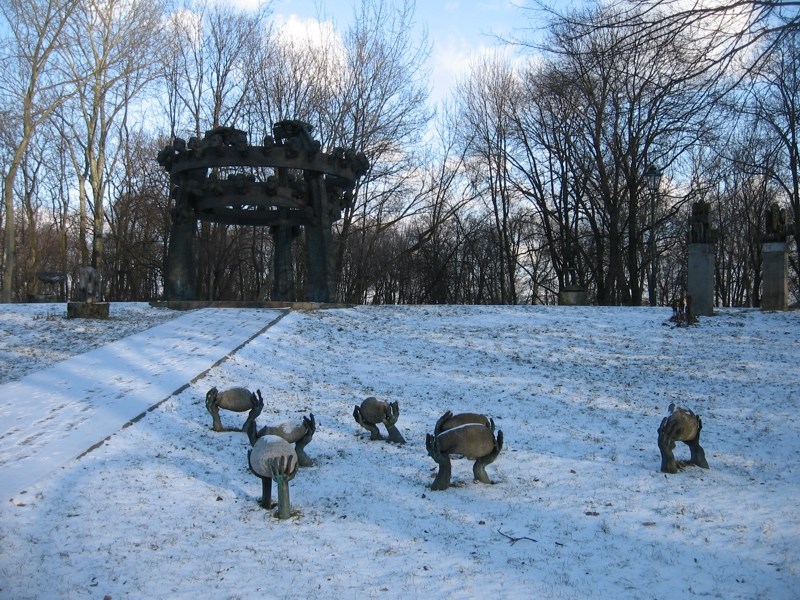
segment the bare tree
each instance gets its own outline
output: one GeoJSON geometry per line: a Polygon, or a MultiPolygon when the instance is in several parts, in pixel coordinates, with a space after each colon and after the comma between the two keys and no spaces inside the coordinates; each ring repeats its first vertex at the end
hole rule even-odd
{"type": "Polygon", "coordinates": [[[0,7],[5,23],[3,31],[10,35],[5,41],[2,58],[4,65],[0,79],[3,110],[7,111],[6,126],[11,128],[5,132],[10,157],[3,179],[5,215],[5,233],[2,302],[11,302],[13,295],[16,254],[14,191],[18,173],[35,132],[68,97],[65,87],[70,79],[52,65],[64,40],[65,28],[79,4],[78,0],[2,0],[0,7]]]}
{"type": "Polygon", "coordinates": [[[241,117],[248,97],[253,91],[254,64],[259,64],[269,30],[266,19],[270,12],[266,3],[254,11],[238,10],[222,3],[186,0],[181,7],[169,15],[165,48],[160,67],[168,102],[165,106],[170,124],[171,136],[201,136],[204,131],[220,125],[234,126],[241,117]]]}
{"type": "MultiPolygon", "coordinates": [[[[635,25],[612,10],[579,11],[579,17],[550,22],[550,77],[556,84],[547,87],[561,95],[554,117],[561,120],[560,112],[567,112],[569,122],[559,140],[569,139],[570,149],[558,153],[569,158],[571,192],[580,209],[580,220],[591,232],[591,244],[579,250],[592,266],[591,277],[599,304],[641,304],[646,271],[657,272],[657,255],[664,250],[663,239],[658,239],[659,226],[681,207],[666,196],[649,197],[642,177],[648,165],[655,163],[662,168],[679,165],[680,157],[711,133],[717,89],[704,80],[682,76],[695,68],[696,53],[692,41],[676,35],[668,46],[657,45],[645,38],[635,45],[624,43],[635,25]],[[644,252],[644,240],[652,240],[657,252],[644,252]]],[[[520,165],[519,170],[530,175],[536,168],[520,165]]],[[[655,300],[655,286],[651,283],[650,297],[655,300]]],[[[529,94],[534,105],[540,95],[529,94]]],[[[528,162],[534,154],[528,150],[528,162]]]]}
{"type": "Polygon", "coordinates": [[[337,58],[336,40],[332,31],[320,23],[319,30],[309,31],[307,36],[291,36],[273,27],[266,32],[248,63],[249,75],[252,80],[251,92],[247,100],[246,118],[249,124],[248,130],[262,136],[271,133],[271,124],[287,119],[297,119],[310,123],[314,128],[314,135],[324,138],[330,134],[321,125],[321,116],[335,89],[335,72],[340,65],[337,58]]]}
{"type": "MultiPolygon", "coordinates": [[[[694,69],[684,72],[681,76],[689,78],[696,76],[721,76],[735,65],[742,75],[763,60],[776,47],[781,44],[784,37],[800,29],[800,0],[649,0],[614,0],[602,4],[621,17],[614,22],[608,22],[598,25],[603,29],[621,29],[625,31],[619,41],[621,46],[635,47],[644,39],[663,48],[672,45],[678,36],[691,38],[694,42],[697,60],[693,61],[694,69]]],[[[558,15],[559,19],[567,22],[575,37],[585,36],[587,28],[597,29],[598,23],[591,24],[581,12],[565,12],[549,6],[544,1],[535,1],[536,10],[558,15]]]]}
{"type": "Polygon", "coordinates": [[[387,0],[363,0],[356,10],[354,23],[343,36],[343,55],[335,89],[322,117],[322,127],[329,135],[325,141],[328,147],[341,147],[364,153],[370,160],[371,168],[354,192],[352,204],[345,209],[338,227],[337,271],[342,274],[349,244],[354,244],[361,251],[349,254],[348,280],[340,283],[340,295],[344,301],[360,301],[370,284],[366,261],[379,237],[372,234],[369,230],[383,231],[420,210],[427,196],[421,192],[414,153],[431,115],[427,105],[427,88],[425,64],[429,50],[426,37],[414,44],[411,32],[414,22],[414,3],[408,0],[393,9],[387,0]]]}
{"type": "Polygon", "coordinates": [[[81,3],[69,24],[70,45],[66,49],[72,74],[78,83],[76,95],[78,112],[82,121],[76,131],[76,140],[87,175],[90,188],[89,203],[93,215],[91,265],[100,269],[104,250],[105,204],[108,200],[107,195],[109,172],[114,168],[122,146],[120,133],[124,127],[130,105],[154,78],[158,55],[163,47],[159,33],[163,14],[163,7],[160,2],[151,0],[93,0],[81,3]]]}
{"type": "Polygon", "coordinates": [[[557,292],[567,284],[587,284],[587,260],[580,241],[581,233],[579,207],[585,203],[581,196],[586,188],[585,176],[575,167],[578,149],[577,139],[583,138],[583,132],[578,126],[583,116],[580,111],[580,97],[570,92],[571,82],[555,62],[545,62],[526,68],[522,75],[522,92],[514,102],[511,117],[514,122],[515,150],[508,156],[515,169],[514,187],[533,207],[539,238],[543,243],[558,282],[557,292]]]}
{"type": "Polygon", "coordinates": [[[457,91],[462,107],[462,118],[466,148],[470,158],[468,166],[472,186],[487,205],[494,228],[499,271],[500,304],[516,304],[518,300],[516,286],[518,263],[519,240],[513,226],[516,222],[514,215],[519,196],[513,185],[509,162],[513,133],[512,107],[520,90],[518,80],[505,57],[493,56],[479,61],[472,66],[470,74],[457,91]]]}
{"type": "Polygon", "coordinates": [[[771,46],[771,50],[758,69],[753,72],[753,80],[746,109],[752,116],[752,122],[756,128],[762,131],[769,142],[775,160],[754,166],[757,170],[770,178],[784,193],[792,213],[794,226],[794,252],[792,258],[795,286],[800,285],[800,266],[797,258],[800,254],[800,29],[781,36],[780,42],[771,46]]]}
{"type": "Polygon", "coordinates": [[[127,300],[153,300],[159,297],[163,279],[163,242],[168,238],[169,208],[168,181],[166,175],[153,158],[163,145],[163,138],[155,139],[139,131],[125,134],[120,165],[126,175],[122,178],[112,178],[109,182],[111,202],[106,213],[107,226],[104,262],[107,269],[107,295],[110,299],[127,300]]]}

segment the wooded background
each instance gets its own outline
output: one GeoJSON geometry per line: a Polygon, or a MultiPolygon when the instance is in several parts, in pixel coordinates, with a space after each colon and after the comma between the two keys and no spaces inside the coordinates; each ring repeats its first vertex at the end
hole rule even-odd
{"type": "MultiPolygon", "coordinates": [[[[413,35],[414,2],[360,1],[351,24],[338,32],[325,23],[308,37],[288,36],[272,19],[269,4],[249,13],[215,3],[156,0],[0,0],[0,156],[4,200],[0,209],[2,301],[29,301],[48,289],[36,275],[47,271],[67,276],[52,292],[70,298],[80,266],[92,264],[103,274],[103,296],[110,301],[156,300],[162,296],[171,207],[169,176],[156,163],[157,152],[175,137],[191,138],[219,125],[244,129],[257,144],[280,119],[300,119],[311,124],[324,152],[338,146],[366,153],[372,166],[334,230],[339,301],[349,303],[555,303],[559,289],[573,280],[587,289],[591,302],[608,305],[647,303],[649,273],[653,272],[656,304],[669,304],[685,293],[688,223],[692,202],[708,201],[717,230],[715,292],[718,306],[759,306],[764,213],[773,202],[786,208],[794,235],[789,238],[791,302],[797,302],[800,213],[800,1],[710,1],[699,5],[671,0],[620,0],[559,11],[537,2],[519,11],[522,35],[475,59],[448,99],[434,103],[429,100],[428,39],[413,35]],[[651,164],[663,171],[660,190],[651,195],[643,174],[651,164]]],[[[198,299],[270,299],[272,240],[264,228],[198,223],[198,299]]],[[[295,240],[297,298],[304,299],[303,235],[295,240]]]]}

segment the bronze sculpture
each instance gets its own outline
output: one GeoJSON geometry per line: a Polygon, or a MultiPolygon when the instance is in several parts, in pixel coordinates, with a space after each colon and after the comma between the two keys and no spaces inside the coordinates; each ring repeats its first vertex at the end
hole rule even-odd
{"type": "Polygon", "coordinates": [[[397,428],[396,423],[399,417],[399,403],[396,401],[391,403],[379,400],[374,397],[368,397],[361,404],[354,407],[353,416],[357,423],[366,429],[370,432],[370,440],[382,440],[383,437],[378,429],[377,424],[382,423],[386,428],[389,441],[404,445],[405,440],[397,428]]]}
{"type": "Polygon", "coordinates": [[[354,187],[370,166],[365,154],[337,147],[329,153],[322,152],[320,143],[312,138],[312,125],[298,120],[285,120],[273,124],[271,136],[266,136],[260,146],[248,144],[246,132],[232,127],[219,127],[206,131],[203,138],[193,137],[187,143],[178,137],[158,153],[158,162],[171,176],[174,205],[165,279],[165,300],[194,300],[196,275],[194,241],[197,220],[227,224],[268,226],[274,241],[274,271],[273,300],[294,300],[291,245],[301,228],[305,231],[308,272],[308,300],[318,302],[335,301],[335,283],[332,226],[341,216],[341,211],[352,205],[354,187]]]}
{"type": "Polygon", "coordinates": [[[236,387],[220,392],[213,386],[207,393],[205,403],[207,410],[212,416],[212,429],[217,432],[228,431],[239,431],[248,432],[251,426],[263,408],[263,399],[259,390],[254,394],[244,387],[236,387]],[[250,411],[247,419],[241,429],[223,428],[219,412],[220,408],[234,412],[243,412],[250,411]]]}
{"type": "Polygon", "coordinates": [[[489,484],[492,483],[486,472],[486,466],[495,461],[503,447],[503,433],[499,430],[495,438],[493,420],[483,415],[472,413],[463,413],[455,415],[448,410],[440,417],[435,426],[433,435],[427,433],[426,440],[427,453],[439,464],[439,471],[431,486],[432,490],[438,491],[447,489],[450,485],[451,473],[450,454],[458,454],[474,460],[473,473],[475,481],[489,484]]]}
{"type": "Polygon", "coordinates": [[[702,425],[702,420],[689,409],[678,407],[673,403],[669,407],[669,415],[663,418],[658,428],[658,445],[661,455],[661,471],[667,473],[676,473],[688,465],[694,465],[705,469],[709,468],[704,451],[699,442],[702,425]],[[690,461],[677,461],[674,456],[673,451],[676,441],[684,442],[690,449],[690,461]]]}

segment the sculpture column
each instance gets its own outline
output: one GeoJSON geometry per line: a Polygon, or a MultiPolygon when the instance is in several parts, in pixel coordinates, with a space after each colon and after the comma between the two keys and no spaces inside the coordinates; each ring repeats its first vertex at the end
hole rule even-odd
{"type": "Polygon", "coordinates": [[[762,287],[761,310],[788,311],[788,255],[786,242],[765,242],[762,246],[762,287]]]}
{"type": "Polygon", "coordinates": [[[331,207],[328,201],[323,174],[311,172],[306,177],[310,201],[314,213],[313,224],[305,227],[308,271],[308,300],[312,302],[333,302],[336,298],[336,287],[335,266],[333,249],[331,207]]]}
{"type": "Polygon", "coordinates": [[[714,311],[715,244],[718,231],[710,227],[710,208],[707,202],[700,201],[693,204],[690,225],[688,251],[687,296],[691,297],[691,311],[693,316],[712,316],[714,311]]]}
{"type": "Polygon", "coordinates": [[[788,310],[788,257],[786,240],[790,230],[785,209],[780,208],[778,204],[774,203],[766,210],[765,219],[765,233],[762,239],[762,287],[761,310],[788,310]]]}
{"type": "Polygon", "coordinates": [[[181,172],[172,171],[178,162],[187,156],[187,144],[182,138],[175,138],[172,144],[167,145],[158,155],[158,163],[170,173],[171,193],[174,203],[171,213],[171,227],[167,255],[165,263],[164,296],[165,300],[194,300],[196,293],[196,270],[195,259],[196,217],[195,212],[189,201],[187,188],[192,187],[201,187],[206,175],[206,169],[202,168],[181,172]]]}
{"type": "Polygon", "coordinates": [[[291,249],[294,232],[292,225],[286,223],[282,223],[271,227],[270,231],[273,241],[273,281],[272,300],[295,302],[294,283],[294,276],[291,249]]]}
{"type": "Polygon", "coordinates": [[[715,251],[714,244],[704,243],[690,243],[688,249],[687,295],[691,297],[691,311],[694,316],[712,316],[714,312],[714,285],[715,251]]]}
{"type": "Polygon", "coordinates": [[[195,258],[196,220],[193,210],[182,197],[183,193],[179,190],[176,199],[176,203],[172,213],[172,223],[167,256],[164,296],[166,300],[196,300],[196,271],[195,258]]]}

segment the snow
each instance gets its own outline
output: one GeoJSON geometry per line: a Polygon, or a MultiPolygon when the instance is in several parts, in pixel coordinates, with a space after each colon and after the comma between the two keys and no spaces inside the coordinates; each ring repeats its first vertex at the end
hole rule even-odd
{"type": "MultiPolygon", "coordinates": [[[[308,311],[207,309],[175,315],[142,305],[118,306],[129,327],[118,340],[83,353],[86,324],[41,317],[42,305],[4,305],[0,307],[0,373],[12,376],[0,388],[0,453],[3,477],[0,510],[0,598],[309,598],[473,598],[485,595],[501,598],[794,598],[800,581],[800,517],[794,506],[800,490],[797,357],[800,314],[728,308],[690,328],[669,325],[670,309],[585,307],[362,307],[308,311]],[[290,483],[293,517],[282,522],[258,505],[262,484],[247,469],[248,438],[240,432],[213,433],[203,399],[210,387],[260,389],[266,402],[257,426],[299,421],[313,411],[318,430],[306,450],[316,464],[300,470],[290,483]],[[445,410],[486,413],[504,433],[503,451],[487,470],[495,485],[473,483],[470,460],[454,459],[450,489],[430,491],[437,467],[425,450],[425,437],[445,410]],[[711,469],[689,468],[673,476],[661,473],[656,431],[671,402],[691,408],[703,418],[702,443],[711,469]],[[408,444],[374,441],[353,421],[353,406],[369,396],[400,403],[398,427],[408,444]],[[47,343],[50,327],[72,358],[47,343]],[[27,480],[13,469],[25,454],[27,480]],[[6,331],[25,339],[9,350],[6,331]]],[[[241,426],[247,414],[221,411],[224,426],[241,426]]],[[[679,443],[675,456],[688,459],[688,448],[679,443]]]]}
{"type": "MultiPolygon", "coordinates": [[[[87,444],[87,429],[98,443],[154,406],[154,399],[167,398],[207,368],[253,336],[253,326],[266,328],[278,312],[237,310],[222,313],[220,308],[188,314],[181,318],[168,320],[160,326],[62,361],[52,368],[42,370],[0,387],[0,397],[6,399],[0,406],[0,420],[7,429],[0,429],[4,451],[0,460],[3,476],[0,486],[0,497],[21,489],[50,473],[55,465],[79,455],[92,446],[87,444]],[[223,314],[226,325],[223,330],[216,330],[223,314]]],[[[70,320],[55,318],[57,333],[39,336],[63,343],[72,336],[74,340],[67,348],[80,344],[88,337],[90,346],[97,344],[108,330],[110,339],[122,334],[124,328],[111,321],[74,320],[73,333],[67,334],[70,320]]],[[[23,324],[17,338],[22,339],[32,334],[23,324]]],[[[141,328],[151,319],[133,319],[141,328]]],[[[19,341],[10,345],[13,354],[19,346],[19,341]]],[[[34,353],[36,363],[43,355],[34,353]]]]}

